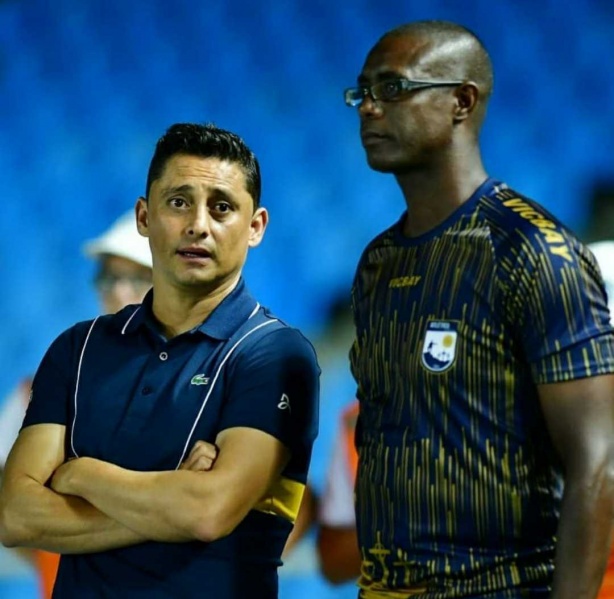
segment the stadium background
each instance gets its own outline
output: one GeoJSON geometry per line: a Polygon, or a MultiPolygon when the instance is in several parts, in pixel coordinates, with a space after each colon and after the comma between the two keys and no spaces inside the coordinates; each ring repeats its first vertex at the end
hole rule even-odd
{"type": "MultiPolygon", "coordinates": [[[[3,198],[0,225],[0,312],[2,319],[0,398],[7,394],[19,378],[33,371],[49,343],[62,329],[98,311],[92,286],[93,266],[79,251],[84,240],[101,232],[143,192],[147,167],[157,137],[174,121],[210,121],[241,134],[260,159],[263,176],[263,203],[271,212],[271,224],[262,246],[250,255],[246,275],[253,292],[265,304],[313,338],[323,335],[328,304],[349,287],[356,262],[366,241],[399,216],[403,206],[393,179],[369,171],[358,140],[356,115],[342,104],[342,88],[353,84],[367,50],[385,29],[420,17],[453,19],[477,31],[491,53],[495,68],[495,92],[482,136],[487,170],[538,200],[581,235],[589,229],[594,187],[614,182],[614,3],[609,0],[573,0],[563,5],[553,0],[442,0],[264,1],[251,3],[235,0],[29,0],[0,2],[0,174],[3,198]]],[[[337,413],[352,389],[343,372],[343,382],[330,385],[322,399],[322,432],[314,455],[313,484],[320,489],[337,413]]],[[[316,575],[309,544],[294,562],[282,589],[282,599],[335,597],[316,575]]],[[[4,552],[0,556],[0,598],[26,599],[33,596],[32,575],[4,552]]]]}

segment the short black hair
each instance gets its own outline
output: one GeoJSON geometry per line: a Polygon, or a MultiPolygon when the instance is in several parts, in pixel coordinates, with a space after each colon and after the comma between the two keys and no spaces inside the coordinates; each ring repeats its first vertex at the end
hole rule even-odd
{"type": "Polygon", "coordinates": [[[240,136],[211,124],[178,123],[170,126],[162,137],[158,141],[149,168],[147,177],[145,197],[148,201],[152,182],[161,177],[167,163],[173,156],[181,154],[206,158],[216,158],[238,164],[244,171],[246,183],[246,189],[253,199],[255,209],[260,206],[261,186],[261,179],[259,163],[255,155],[240,136]]]}

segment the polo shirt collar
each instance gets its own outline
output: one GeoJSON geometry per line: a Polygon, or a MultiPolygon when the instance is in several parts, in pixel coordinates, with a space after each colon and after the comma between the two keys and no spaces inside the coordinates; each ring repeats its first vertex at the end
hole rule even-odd
{"type": "MultiPolygon", "coordinates": [[[[249,292],[242,276],[237,285],[229,295],[225,297],[204,322],[192,329],[189,333],[199,332],[212,338],[220,340],[228,339],[259,307],[258,303],[249,292]]],[[[141,305],[135,310],[131,311],[127,314],[122,327],[122,334],[128,334],[136,331],[144,325],[158,332],[158,325],[153,313],[153,288],[146,295],[141,305]]]]}

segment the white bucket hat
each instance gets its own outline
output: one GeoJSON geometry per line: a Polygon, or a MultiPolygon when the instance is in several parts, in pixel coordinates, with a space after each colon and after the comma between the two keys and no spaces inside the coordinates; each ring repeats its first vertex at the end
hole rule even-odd
{"type": "Polygon", "coordinates": [[[92,258],[99,258],[106,255],[122,257],[144,266],[152,268],[152,259],[148,240],[140,235],[137,230],[134,211],[130,211],[119,218],[112,224],[110,228],[98,237],[86,242],[83,247],[83,253],[92,258]]]}

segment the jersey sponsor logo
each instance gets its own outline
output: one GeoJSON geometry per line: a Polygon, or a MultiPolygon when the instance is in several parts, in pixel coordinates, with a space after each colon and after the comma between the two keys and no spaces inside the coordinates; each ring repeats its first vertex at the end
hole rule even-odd
{"type": "Polygon", "coordinates": [[[458,335],[458,323],[450,321],[428,321],[422,352],[422,364],[428,370],[438,373],[448,370],[453,364],[455,360],[458,335]]]}
{"type": "Polygon", "coordinates": [[[288,395],[284,394],[283,393],[277,407],[281,410],[286,410],[291,411],[290,401],[288,395]]]}
{"type": "Polygon", "coordinates": [[[420,281],[422,277],[419,275],[412,275],[410,276],[404,276],[392,278],[389,283],[389,288],[398,288],[412,286],[416,286],[420,281]]]}
{"type": "Polygon", "coordinates": [[[530,205],[519,198],[511,198],[503,201],[503,205],[509,208],[523,218],[527,220],[538,229],[552,254],[560,256],[569,262],[573,262],[569,248],[565,242],[564,236],[556,230],[558,226],[530,205]]]}
{"type": "Polygon", "coordinates": [[[197,374],[192,377],[192,378],[190,382],[191,385],[207,385],[209,382],[209,377],[205,376],[205,374],[197,374]]]}

